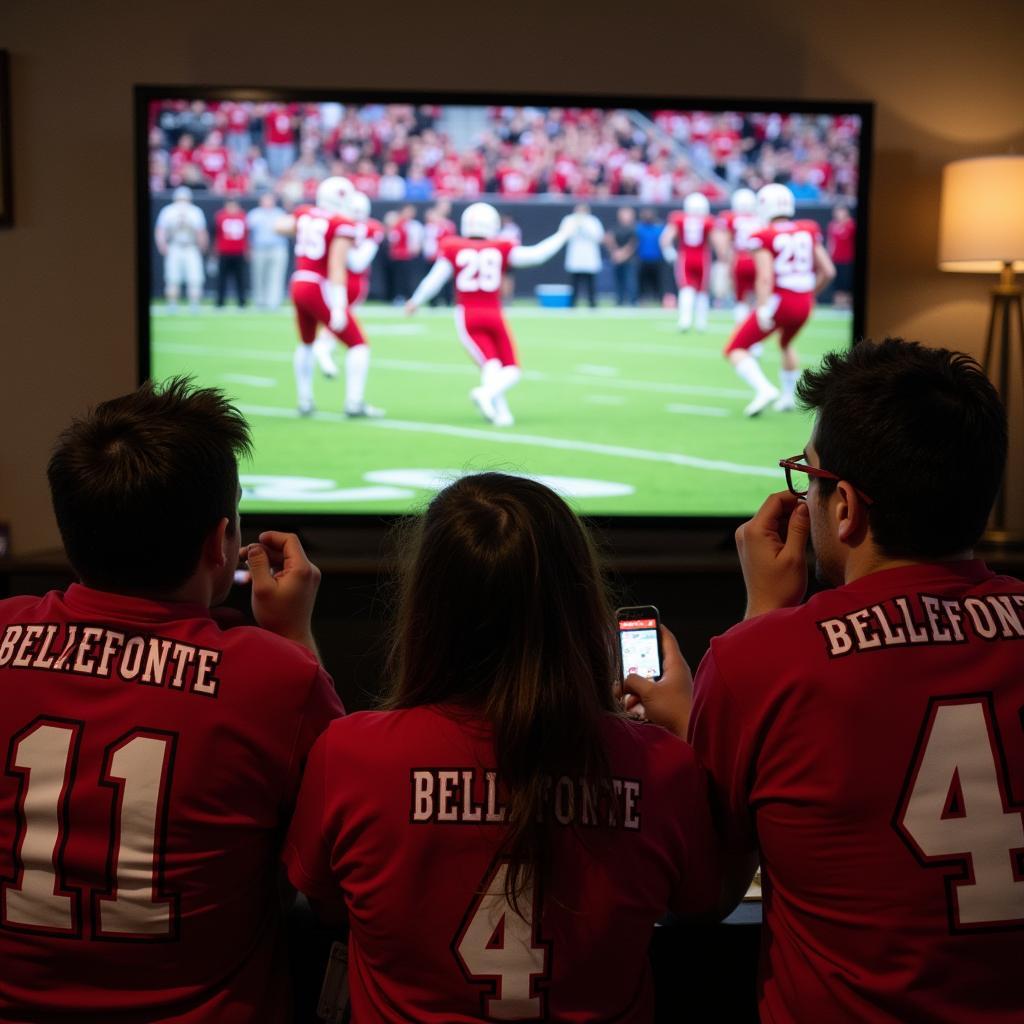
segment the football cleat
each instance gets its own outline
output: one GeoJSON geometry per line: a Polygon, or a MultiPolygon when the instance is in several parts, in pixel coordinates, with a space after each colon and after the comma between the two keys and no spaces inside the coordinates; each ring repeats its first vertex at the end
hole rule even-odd
{"type": "Polygon", "coordinates": [[[315,407],[312,402],[304,403],[300,402],[298,406],[298,415],[301,417],[311,417],[315,411],[315,407]]]}
{"type": "Polygon", "coordinates": [[[502,427],[510,427],[514,425],[514,418],[510,411],[506,408],[497,410],[493,422],[495,426],[502,427]]]}
{"type": "Polygon", "coordinates": [[[476,387],[470,391],[469,396],[473,402],[487,421],[493,423],[495,422],[497,414],[492,397],[487,393],[483,387],[476,387]]]}
{"type": "Polygon", "coordinates": [[[346,403],[344,410],[344,414],[348,419],[365,418],[383,418],[386,414],[384,410],[364,402],[359,403],[346,403]]]}
{"type": "Polygon", "coordinates": [[[781,397],[778,388],[772,387],[758,393],[755,397],[744,409],[744,415],[748,417],[754,417],[758,415],[770,404],[781,397]]]}
{"type": "Polygon", "coordinates": [[[773,411],[782,412],[795,410],[796,406],[794,395],[783,395],[772,404],[773,411]]]}

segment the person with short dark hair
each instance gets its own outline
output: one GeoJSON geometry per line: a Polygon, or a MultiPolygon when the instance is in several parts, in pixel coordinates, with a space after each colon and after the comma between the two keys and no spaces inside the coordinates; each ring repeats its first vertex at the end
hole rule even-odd
{"type": "Polygon", "coordinates": [[[1024,704],[1024,583],[992,572],[973,555],[1000,485],[1007,453],[1007,415],[977,362],[964,354],[888,339],[832,354],[799,382],[799,398],[816,417],[805,451],[784,461],[790,490],[773,494],[736,535],[748,596],[746,620],[713,641],[694,682],[691,716],[689,673],[668,671],[661,684],[626,679],[649,717],[688,737],[712,776],[712,799],[720,812],[734,901],[745,890],[759,855],[765,899],[759,997],[762,1020],[802,1022],[1020,1021],[1022,1004],[1018,979],[1024,909],[1024,738],[1019,711],[1024,704]],[[825,590],[804,603],[808,535],[825,590]]]}
{"type": "Polygon", "coordinates": [[[169,1019],[186,1024],[261,1024],[288,1021],[291,1007],[278,892],[278,855],[307,751],[326,724],[344,711],[315,653],[310,622],[319,576],[294,535],[269,532],[245,550],[253,578],[253,614],[262,627],[221,628],[211,612],[229,593],[240,555],[238,458],[251,450],[249,427],[221,393],[178,379],[102,403],[62,432],[47,466],[54,511],[77,581],[64,592],[0,600],[0,749],[6,751],[6,772],[0,775],[0,1014],[2,1020],[98,1020],[134,1024],[169,1019]]]}
{"type": "Polygon", "coordinates": [[[607,232],[605,242],[611,258],[615,286],[616,302],[618,306],[628,305],[635,306],[637,302],[637,266],[636,257],[638,241],[637,237],[636,212],[632,206],[620,206],[616,213],[616,225],[607,232]]]}
{"type": "MultiPolygon", "coordinates": [[[[383,1020],[382,1005],[392,1020],[651,1020],[653,995],[647,949],[653,925],[667,908],[696,913],[715,903],[719,894],[717,859],[701,769],[687,746],[664,731],[630,721],[618,713],[612,687],[618,675],[614,621],[594,551],[585,529],[561,498],[534,480],[491,473],[464,477],[441,492],[413,528],[403,572],[388,710],[355,714],[330,727],[311,753],[285,852],[291,882],[350,926],[349,969],[353,1020],[383,1020]]],[[[682,661],[675,640],[664,633],[665,665],[682,661]]]]}

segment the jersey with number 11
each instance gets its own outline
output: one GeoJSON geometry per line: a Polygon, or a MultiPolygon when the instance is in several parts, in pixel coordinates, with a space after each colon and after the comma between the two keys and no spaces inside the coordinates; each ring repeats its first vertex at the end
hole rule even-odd
{"type": "Polygon", "coordinates": [[[439,256],[448,260],[453,265],[456,300],[459,305],[469,308],[482,308],[497,309],[501,308],[501,285],[503,274],[508,265],[508,260],[515,243],[508,239],[495,239],[491,240],[449,237],[441,240],[439,247],[439,256]]]}

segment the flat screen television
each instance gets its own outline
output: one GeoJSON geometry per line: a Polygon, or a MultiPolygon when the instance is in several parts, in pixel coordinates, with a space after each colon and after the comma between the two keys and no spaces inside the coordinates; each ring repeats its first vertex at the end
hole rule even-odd
{"type": "Polygon", "coordinates": [[[862,335],[872,109],[866,103],[406,93],[144,86],[136,89],[140,376],[161,380],[180,373],[225,390],[253,424],[256,458],[242,470],[243,512],[259,516],[373,518],[408,513],[458,474],[491,468],[531,475],[550,483],[586,515],[629,524],[733,519],[748,515],[783,480],[777,461],[803,449],[811,424],[785,400],[799,368],[814,367],[826,352],[849,346],[862,335]],[[789,325],[785,351],[778,330],[754,344],[775,317],[789,325]]]}

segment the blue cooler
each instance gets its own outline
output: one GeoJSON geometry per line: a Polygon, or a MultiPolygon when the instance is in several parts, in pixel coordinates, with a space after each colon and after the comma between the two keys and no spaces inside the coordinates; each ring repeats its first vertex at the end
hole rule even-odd
{"type": "Polygon", "coordinates": [[[565,284],[542,284],[535,287],[535,293],[540,306],[547,308],[567,308],[571,306],[572,287],[565,284]]]}

